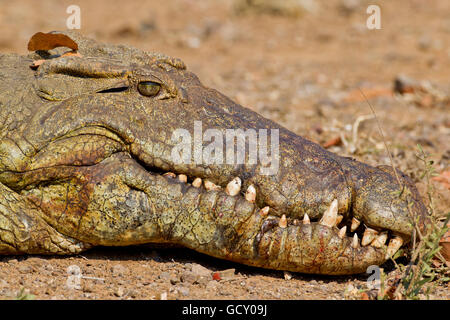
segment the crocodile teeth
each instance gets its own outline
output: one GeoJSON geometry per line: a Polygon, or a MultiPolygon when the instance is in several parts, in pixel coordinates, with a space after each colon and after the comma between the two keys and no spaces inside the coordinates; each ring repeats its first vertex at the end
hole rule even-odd
{"type": "Polygon", "coordinates": [[[338,215],[336,219],[336,225],[335,223],[336,226],[340,224],[340,223],[343,219],[343,215],[338,215]]]}
{"type": "Polygon", "coordinates": [[[375,230],[370,228],[366,228],[365,233],[364,231],[363,237],[361,241],[361,245],[363,246],[367,246],[369,244],[377,237],[378,233],[379,232],[375,230]]]}
{"type": "Polygon", "coordinates": [[[282,228],[286,228],[287,226],[287,219],[285,215],[283,214],[279,221],[279,227],[282,228]]]}
{"type": "Polygon", "coordinates": [[[352,241],[352,246],[353,248],[357,248],[359,244],[359,240],[357,234],[355,233],[353,238],[352,241]]]}
{"type": "Polygon", "coordinates": [[[247,189],[246,193],[245,194],[245,199],[250,202],[253,203],[255,202],[256,196],[256,190],[254,186],[252,185],[250,185],[247,189]]]}
{"type": "Polygon", "coordinates": [[[227,194],[231,196],[235,196],[240,193],[242,181],[241,180],[239,177],[235,177],[234,179],[227,184],[225,191],[227,194]]]}
{"type": "Polygon", "coordinates": [[[336,225],[337,216],[338,210],[338,203],[337,199],[335,199],[324,213],[319,223],[322,225],[330,227],[330,228],[336,225]]]}
{"type": "Polygon", "coordinates": [[[172,172],[167,172],[163,174],[163,176],[172,178],[176,178],[176,175],[172,172]]]}
{"type": "Polygon", "coordinates": [[[386,254],[386,258],[388,258],[394,255],[402,245],[403,244],[403,240],[402,238],[398,236],[394,236],[389,242],[386,254]]]}
{"type": "Polygon", "coordinates": [[[202,179],[197,177],[197,179],[196,177],[192,183],[192,187],[193,186],[197,188],[199,188],[202,184],[202,179]]]}
{"type": "Polygon", "coordinates": [[[345,226],[340,229],[338,234],[339,238],[343,239],[345,236],[347,228],[347,226],[345,226]]]}
{"type": "Polygon", "coordinates": [[[267,206],[263,208],[259,211],[259,213],[262,217],[263,215],[263,217],[268,215],[270,208],[271,207],[267,206]]]}
{"type": "Polygon", "coordinates": [[[221,188],[222,187],[218,186],[212,182],[208,180],[205,180],[204,183],[205,189],[209,191],[212,190],[220,190],[221,188]]]}
{"type": "Polygon", "coordinates": [[[284,279],[287,280],[291,280],[292,278],[292,274],[290,272],[286,271],[284,271],[284,279]]]}
{"type": "Polygon", "coordinates": [[[387,232],[382,232],[381,234],[377,236],[373,242],[372,241],[371,246],[373,246],[377,248],[381,248],[385,243],[387,239],[388,235],[387,232]]]}
{"type": "Polygon", "coordinates": [[[351,232],[353,232],[359,227],[360,223],[360,221],[358,219],[354,218],[352,218],[351,228],[351,232]]]}
{"type": "Polygon", "coordinates": [[[181,182],[187,183],[187,176],[183,174],[179,174],[181,175],[178,175],[178,180],[181,182]]]}
{"type": "Polygon", "coordinates": [[[310,220],[308,214],[307,216],[306,212],[303,218],[303,224],[310,224],[310,220]]]}

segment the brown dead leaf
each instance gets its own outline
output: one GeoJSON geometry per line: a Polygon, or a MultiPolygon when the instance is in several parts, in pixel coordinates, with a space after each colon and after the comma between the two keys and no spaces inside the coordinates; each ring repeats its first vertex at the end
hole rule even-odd
{"type": "Polygon", "coordinates": [[[342,141],[340,136],[333,138],[329,140],[322,145],[324,148],[328,148],[332,146],[337,146],[342,144],[342,141]]]}
{"type": "Polygon", "coordinates": [[[361,300],[370,300],[370,299],[367,293],[366,292],[362,292],[361,295],[361,300]]]}
{"type": "Polygon", "coordinates": [[[46,33],[38,32],[32,36],[28,44],[28,50],[31,51],[46,50],[50,50],[59,47],[67,47],[75,51],[78,50],[78,44],[69,37],[63,34],[58,34],[46,33]]]}

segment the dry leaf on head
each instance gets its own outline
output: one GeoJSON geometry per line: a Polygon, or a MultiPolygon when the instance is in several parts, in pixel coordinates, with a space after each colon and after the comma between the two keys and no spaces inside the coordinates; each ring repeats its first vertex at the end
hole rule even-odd
{"type": "Polygon", "coordinates": [[[59,47],[67,47],[75,51],[78,50],[78,44],[69,37],[63,34],[59,34],[45,33],[39,32],[34,34],[29,41],[28,46],[28,50],[31,51],[46,50],[50,50],[59,47]]]}

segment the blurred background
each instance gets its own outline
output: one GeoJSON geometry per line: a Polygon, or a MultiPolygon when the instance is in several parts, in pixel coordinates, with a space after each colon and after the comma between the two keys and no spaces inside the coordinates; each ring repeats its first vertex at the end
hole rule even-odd
{"type": "MultiPolygon", "coordinates": [[[[434,182],[442,194],[450,188],[449,174],[450,144],[449,92],[450,74],[450,5],[448,0],[407,0],[385,1],[347,0],[153,0],[146,1],[90,0],[67,1],[45,0],[0,0],[0,51],[25,54],[28,40],[34,33],[66,29],[66,22],[70,15],[66,10],[71,5],[79,5],[81,16],[81,32],[100,41],[132,45],[145,50],[162,52],[183,59],[191,71],[198,75],[204,84],[217,89],[241,104],[340,154],[351,156],[372,164],[389,164],[390,161],[368,102],[373,106],[384,131],[386,140],[394,156],[395,164],[419,182],[418,143],[429,154],[440,177],[434,182]],[[370,15],[365,10],[375,2],[380,8],[381,29],[370,30],[366,25],[370,15]]],[[[447,196],[439,203],[448,208],[447,196]]]]}

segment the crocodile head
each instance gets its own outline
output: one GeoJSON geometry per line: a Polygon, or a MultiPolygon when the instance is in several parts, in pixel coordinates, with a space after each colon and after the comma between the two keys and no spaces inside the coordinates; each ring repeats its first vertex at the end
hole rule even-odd
{"type": "Polygon", "coordinates": [[[127,47],[106,45],[69,33],[79,46],[82,57],[50,57],[35,71],[28,70],[27,58],[22,57],[17,64],[25,65],[16,77],[29,79],[27,85],[19,84],[13,94],[1,97],[2,107],[8,107],[19,120],[16,128],[3,127],[0,145],[0,180],[4,194],[21,209],[1,209],[7,219],[0,223],[0,253],[74,253],[95,245],[125,245],[155,242],[179,244],[213,256],[265,268],[324,274],[347,274],[364,272],[368,266],[382,263],[409,241],[416,218],[423,224],[426,210],[414,185],[405,175],[388,167],[372,167],[354,160],[338,156],[237,104],[219,92],[205,87],[194,74],[188,71],[180,60],[127,47]],[[15,238],[7,242],[6,227],[8,218],[23,227],[19,230],[9,227],[15,238]],[[31,111],[23,110],[24,96],[31,111]]]}

